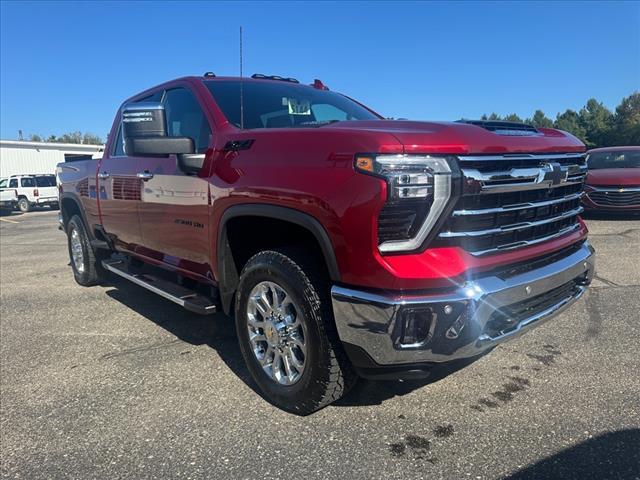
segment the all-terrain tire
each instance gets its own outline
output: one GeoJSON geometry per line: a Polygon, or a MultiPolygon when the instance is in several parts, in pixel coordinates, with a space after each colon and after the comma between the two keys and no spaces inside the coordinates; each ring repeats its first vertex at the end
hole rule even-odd
{"type": "Polygon", "coordinates": [[[80,216],[74,214],[67,224],[67,233],[68,247],[70,262],[73,272],[75,281],[82,286],[93,286],[102,283],[106,277],[106,273],[100,262],[106,256],[102,253],[97,253],[90,244],[90,240],[87,234],[85,226],[80,216]],[[75,260],[74,258],[74,248],[76,255],[75,260]]]}
{"type": "Polygon", "coordinates": [[[236,296],[235,311],[236,328],[243,357],[252,376],[267,400],[279,408],[300,415],[307,415],[339,399],[353,386],[357,377],[339,341],[333,317],[330,295],[330,286],[321,266],[317,265],[308,252],[291,250],[270,250],[260,252],[249,259],[242,271],[236,296]],[[304,323],[307,346],[304,369],[299,379],[293,385],[281,385],[268,375],[260,364],[249,339],[248,324],[248,305],[250,292],[261,282],[273,282],[282,287],[301,310],[300,319],[304,323]]]}

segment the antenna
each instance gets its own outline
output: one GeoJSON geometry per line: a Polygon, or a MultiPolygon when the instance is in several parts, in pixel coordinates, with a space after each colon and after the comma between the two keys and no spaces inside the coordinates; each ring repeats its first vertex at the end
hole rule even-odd
{"type": "Polygon", "coordinates": [[[243,97],[243,42],[242,44],[243,38],[243,27],[240,25],[239,45],[240,75],[240,123],[241,129],[244,129],[244,118],[243,97]]]}

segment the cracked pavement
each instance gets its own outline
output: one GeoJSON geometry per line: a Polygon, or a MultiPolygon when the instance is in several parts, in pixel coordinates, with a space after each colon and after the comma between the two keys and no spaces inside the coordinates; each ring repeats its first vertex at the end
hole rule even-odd
{"type": "Polygon", "coordinates": [[[275,409],[255,392],[237,347],[232,321],[221,315],[200,318],[138,287],[116,279],[108,285],[84,289],[73,282],[63,233],[58,231],[55,211],[10,216],[15,223],[0,221],[0,475],[4,478],[326,478],[559,479],[640,479],[640,357],[640,218],[587,218],[597,256],[597,275],[589,292],[567,312],[530,333],[499,348],[463,369],[435,374],[428,382],[361,382],[342,400],[304,419],[275,409]]]}

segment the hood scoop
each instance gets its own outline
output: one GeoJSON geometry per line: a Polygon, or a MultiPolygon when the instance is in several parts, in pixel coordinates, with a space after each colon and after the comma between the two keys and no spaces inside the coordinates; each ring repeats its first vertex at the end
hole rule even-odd
{"type": "Polygon", "coordinates": [[[478,126],[499,135],[512,136],[539,136],[543,134],[534,127],[523,123],[514,122],[483,120],[458,120],[457,123],[463,123],[478,126]]]}

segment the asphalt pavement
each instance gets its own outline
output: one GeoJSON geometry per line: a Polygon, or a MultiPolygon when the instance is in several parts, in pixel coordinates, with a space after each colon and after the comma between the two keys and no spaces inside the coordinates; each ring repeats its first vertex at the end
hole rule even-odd
{"type": "Polygon", "coordinates": [[[597,276],[589,292],[569,310],[529,334],[504,345],[465,368],[419,382],[360,382],[344,400],[304,418],[277,410],[257,394],[239,353],[232,321],[222,315],[201,318],[141,288],[116,278],[108,285],[83,289],[72,280],[64,234],[57,230],[57,212],[42,211],[0,218],[0,474],[6,478],[46,479],[135,478],[288,478],[571,479],[640,479],[640,218],[587,218],[597,256],[597,276]]]}

